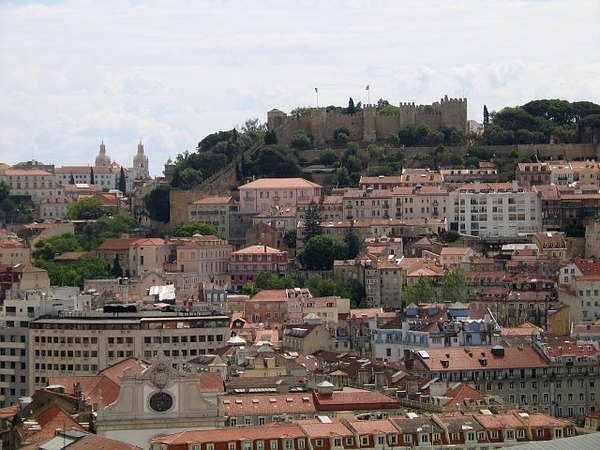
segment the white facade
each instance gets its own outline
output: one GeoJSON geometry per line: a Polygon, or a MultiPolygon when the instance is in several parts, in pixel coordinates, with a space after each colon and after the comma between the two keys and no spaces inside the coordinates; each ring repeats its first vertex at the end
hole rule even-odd
{"type": "Polygon", "coordinates": [[[459,233],[474,236],[490,237],[499,236],[516,236],[522,233],[535,233],[541,231],[541,213],[540,200],[534,192],[518,187],[517,183],[481,183],[477,182],[462,186],[449,194],[454,210],[450,223],[450,229],[456,229],[459,233]]]}

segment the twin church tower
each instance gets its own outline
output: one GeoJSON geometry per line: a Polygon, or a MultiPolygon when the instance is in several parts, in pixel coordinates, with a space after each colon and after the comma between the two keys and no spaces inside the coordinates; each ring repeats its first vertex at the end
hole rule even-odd
{"type": "MultiPolygon", "coordinates": [[[[127,169],[132,173],[134,179],[145,179],[150,177],[149,170],[149,162],[148,158],[144,153],[144,146],[140,139],[137,149],[137,153],[133,158],[133,166],[127,169]]],[[[100,145],[99,153],[95,159],[95,167],[110,167],[114,168],[116,164],[106,153],[106,148],[103,140],[100,145]]]]}

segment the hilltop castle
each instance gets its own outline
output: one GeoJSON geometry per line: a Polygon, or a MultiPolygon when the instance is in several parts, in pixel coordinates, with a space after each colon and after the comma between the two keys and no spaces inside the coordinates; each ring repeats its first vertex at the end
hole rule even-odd
{"type": "Polygon", "coordinates": [[[341,114],[328,115],[325,108],[312,108],[309,116],[297,118],[289,116],[280,110],[274,109],[267,113],[267,123],[269,131],[275,131],[280,144],[289,144],[297,130],[303,129],[315,138],[314,145],[321,145],[334,139],[334,130],[343,127],[347,128],[350,132],[350,139],[357,141],[373,142],[398,133],[401,129],[411,125],[415,126],[426,124],[436,129],[442,126],[451,127],[467,132],[467,98],[450,99],[446,96],[438,102],[428,105],[416,105],[412,103],[400,103],[398,114],[381,114],[377,112],[375,105],[366,105],[357,113],[353,115],[341,114]]]}

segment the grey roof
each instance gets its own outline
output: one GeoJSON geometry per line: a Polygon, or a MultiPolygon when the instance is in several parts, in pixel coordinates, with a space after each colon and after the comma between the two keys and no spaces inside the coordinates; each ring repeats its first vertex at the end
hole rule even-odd
{"type": "Polygon", "coordinates": [[[600,432],[590,434],[566,438],[557,439],[546,441],[531,442],[519,445],[511,446],[510,449],[527,450],[570,450],[574,449],[581,450],[596,450],[600,448],[600,432]]]}

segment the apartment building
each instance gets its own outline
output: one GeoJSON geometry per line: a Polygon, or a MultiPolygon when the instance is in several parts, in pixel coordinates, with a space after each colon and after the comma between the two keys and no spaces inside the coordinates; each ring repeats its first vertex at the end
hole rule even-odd
{"type": "Polygon", "coordinates": [[[226,286],[229,282],[228,266],[230,261],[232,248],[224,239],[214,235],[204,236],[197,235],[192,237],[182,237],[170,238],[166,244],[168,255],[162,269],[167,272],[177,272],[195,275],[196,282],[214,283],[220,286],[226,286]]]}
{"type": "Polygon", "coordinates": [[[28,389],[29,372],[28,350],[27,346],[30,322],[41,315],[69,308],[82,307],[89,307],[90,296],[80,296],[77,288],[66,287],[62,288],[47,288],[42,289],[26,290],[8,290],[0,308],[0,406],[7,406],[18,403],[20,398],[30,395],[31,393],[28,389]]]}
{"type": "Polygon", "coordinates": [[[464,234],[485,237],[516,236],[521,233],[532,233],[541,231],[541,215],[540,202],[535,192],[519,187],[516,181],[512,183],[483,183],[477,182],[464,185],[451,192],[449,196],[454,208],[453,217],[450,221],[450,228],[464,234]]]}
{"type": "MultiPolygon", "coordinates": [[[[520,408],[533,413],[541,412],[559,417],[567,417],[573,420],[583,420],[578,401],[586,412],[596,409],[599,393],[598,381],[600,356],[596,345],[579,343],[568,346],[566,351],[545,349],[543,343],[508,347],[496,346],[490,347],[474,347],[438,349],[430,348],[424,352],[412,352],[404,361],[407,369],[410,373],[432,379],[437,378],[451,382],[459,381],[472,383],[483,394],[501,396],[506,402],[518,404],[520,408]]],[[[557,345],[565,349],[565,343],[557,345]]],[[[555,344],[547,344],[553,348],[555,344]]]]}
{"type": "Polygon", "coordinates": [[[17,264],[29,264],[30,260],[31,250],[25,241],[17,236],[17,234],[6,230],[0,230],[0,264],[13,266],[17,264]]]}
{"type": "Polygon", "coordinates": [[[238,211],[239,207],[234,200],[232,196],[214,196],[199,199],[193,202],[188,205],[188,220],[192,222],[206,223],[216,227],[220,238],[228,240],[229,238],[231,213],[238,211]]]}
{"type": "Polygon", "coordinates": [[[289,260],[287,251],[281,250],[264,245],[252,245],[237,251],[232,252],[229,267],[230,280],[232,288],[239,290],[246,282],[251,281],[262,272],[269,272],[281,275],[285,275],[290,271],[292,266],[289,260]]]}
{"type": "Polygon", "coordinates": [[[130,244],[129,249],[129,268],[131,277],[135,277],[145,272],[161,271],[164,270],[164,264],[168,259],[170,253],[164,239],[160,238],[141,238],[130,244]]]}
{"type": "Polygon", "coordinates": [[[0,181],[6,182],[10,187],[10,194],[15,195],[30,196],[33,202],[36,203],[40,200],[49,197],[61,196],[63,191],[56,185],[54,174],[46,170],[34,169],[9,169],[0,173],[0,181]]]}
{"type": "Polygon", "coordinates": [[[255,213],[270,210],[275,207],[279,207],[283,208],[294,207],[299,203],[308,203],[312,201],[319,203],[322,193],[322,186],[301,178],[265,178],[253,181],[243,185],[238,188],[240,195],[240,211],[250,213],[255,213]]]}
{"type": "Polygon", "coordinates": [[[562,267],[559,273],[559,280],[558,299],[559,303],[569,306],[570,320],[576,324],[585,321],[593,321],[600,318],[600,263],[596,261],[588,261],[576,260],[562,267]]]}
{"type": "MultiPolygon", "coordinates": [[[[361,417],[333,418],[317,414],[313,418],[268,421],[263,419],[263,424],[229,429],[225,435],[221,430],[191,430],[158,437],[151,440],[151,450],[178,450],[183,448],[193,450],[263,450],[267,448],[274,450],[286,449],[295,450],[318,448],[349,450],[360,448],[379,449],[385,450],[394,448],[467,450],[473,448],[488,449],[508,447],[529,442],[551,441],[559,446],[561,439],[579,435],[578,431],[570,421],[553,418],[543,414],[528,414],[517,411],[496,414],[486,411],[468,413],[454,413],[421,415],[414,413],[393,415],[367,420],[361,417]]],[[[571,445],[565,441],[564,446],[571,445]]]]}
{"type": "Polygon", "coordinates": [[[269,328],[277,330],[282,330],[288,321],[288,292],[285,288],[281,290],[262,290],[244,303],[244,318],[249,322],[255,324],[264,324],[265,328],[269,328]]]}
{"type": "Polygon", "coordinates": [[[149,360],[157,355],[159,348],[175,367],[202,354],[211,353],[224,345],[229,336],[229,318],[226,316],[197,314],[179,315],[171,313],[131,312],[124,307],[117,312],[64,313],[57,316],[44,316],[29,322],[28,359],[29,383],[29,392],[44,386],[47,382],[49,377],[87,375],[95,374],[100,370],[131,357],[149,360]]]}
{"type": "Polygon", "coordinates": [[[519,185],[525,188],[530,188],[537,185],[548,185],[552,182],[550,166],[544,162],[537,162],[535,163],[518,163],[515,174],[516,175],[516,179],[519,185]]]}

